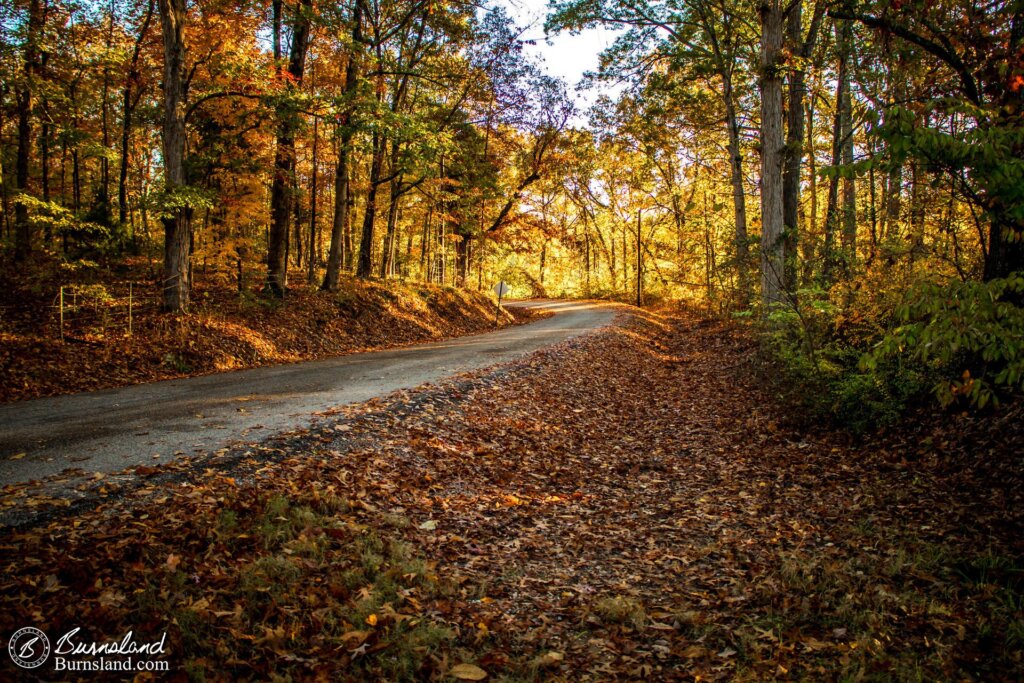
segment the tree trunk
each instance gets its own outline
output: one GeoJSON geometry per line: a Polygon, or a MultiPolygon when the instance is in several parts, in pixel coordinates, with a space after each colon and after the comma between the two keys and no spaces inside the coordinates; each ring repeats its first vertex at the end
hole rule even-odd
{"type": "MultiPolygon", "coordinates": [[[[38,70],[38,35],[41,30],[43,18],[41,0],[31,0],[29,4],[28,25],[24,48],[24,82],[18,89],[16,94],[18,125],[18,139],[16,161],[16,189],[18,194],[28,194],[29,177],[32,149],[32,124],[35,77],[38,70]]],[[[23,202],[15,200],[15,250],[14,257],[16,261],[24,260],[31,251],[31,232],[28,214],[28,208],[23,202]]]]}
{"type": "MultiPolygon", "coordinates": [[[[456,273],[453,279],[456,286],[465,287],[469,273],[469,268],[471,253],[471,244],[470,239],[466,236],[460,236],[461,238],[455,244],[455,259],[456,273]]],[[[541,280],[543,280],[543,260],[542,265],[541,280]]],[[[542,260],[544,253],[542,249],[542,260]]]]}
{"type": "Polygon", "coordinates": [[[782,55],[784,18],[780,0],[765,0],[759,9],[762,29],[760,61],[761,121],[761,202],[762,223],[761,244],[761,268],[762,300],[766,310],[784,301],[784,267],[786,259],[784,235],[782,166],[784,158],[782,70],[782,55]]]}
{"type": "MultiPolygon", "coordinates": [[[[186,140],[185,133],[185,54],[184,33],[187,16],[186,0],[159,0],[164,48],[164,96],[163,147],[166,190],[171,196],[186,186],[184,160],[186,140]]],[[[164,219],[165,246],[163,276],[163,307],[170,312],[182,312],[187,308],[189,295],[190,222],[191,208],[183,206],[164,219]]]]}
{"type": "Polygon", "coordinates": [[[356,275],[361,278],[369,278],[372,274],[372,254],[376,213],[376,202],[383,166],[384,142],[379,133],[375,131],[372,136],[372,157],[367,196],[364,211],[358,261],[356,275]]]}
{"type": "MultiPolygon", "coordinates": [[[[808,169],[810,204],[810,209],[808,213],[808,234],[815,234],[818,215],[817,174],[815,150],[814,107],[813,97],[807,99],[806,107],[807,135],[808,169]]],[[[805,243],[804,250],[805,258],[811,251],[805,243]]]]}
{"type": "Polygon", "coordinates": [[[831,165],[835,171],[830,177],[827,198],[822,255],[822,276],[826,286],[833,282],[838,261],[836,251],[836,236],[841,225],[845,226],[845,219],[840,221],[839,204],[840,179],[837,167],[843,164],[844,151],[846,147],[844,135],[849,127],[845,120],[847,109],[842,103],[849,100],[849,48],[846,38],[849,34],[842,24],[849,23],[838,19],[835,26],[838,66],[836,84],[836,108],[833,123],[831,165]]]}
{"type": "Polygon", "coordinates": [[[318,255],[317,236],[317,221],[318,171],[318,118],[314,114],[311,169],[310,192],[310,209],[309,236],[307,249],[308,261],[307,283],[310,287],[314,286],[316,281],[315,272],[318,255]]]}
{"type": "Polygon", "coordinates": [[[421,279],[430,282],[429,263],[429,249],[431,230],[431,226],[433,211],[433,203],[430,203],[425,213],[421,237],[419,266],[421,279]]]}
{"type": "MultiPolygon", "coordinates": [[[[884,206],[882,234],[884,241],[894,237],[900,217],[902,205],[903,164],[890,161],[891,165],[888,172],[886,184],[886,197],[884,206]]],[[[895,74],[890,71],[890,80],[893,93],[896,101],[902,103],[905,98],[905,78],[901,78],[899,74],[895,74]]]]}
{"type": "MultiPolygon", "coordinates": [[[[109,226],[112,218],[112,213],[110,203],[110,184],[109,161],[108,153],[111,148],[109,113],[110,71],[109,62],[106,58],[102,73],[101,104],[101,138],[103,153],[100,157],[100,188],[93,200],[93,217],[101,224],[109,226]]],[[[108,10],[109,14],[106,44],[106,49],[109,55],[113,42],[114,18],[113,5],[108,10]]]]}
{"type": "Polygon", "coordinates": [[[543,288],[545,282],[546,264],[546,258],[548,242],[546,238],[542,245],[539,264],[539,282],[542,288],[543,288]]]}
{"type": "Polygon", "coordinates": [[[139,62],[142,44],[151,21],[154,9],[154,0],[149,0],[145,14],[136,40],[123,91],[122,104],[123,108],[122,115],[121,147],[118,191],[119,221],[122,225],[127,222],[128,203],[127,198],[127,183],[129,167],[130,141],[133,114],[139,100],[141,92],[133,92],[133,86],[137,85],[140,77],[139,70],[139,62]]]}
{"type": "Polygon", "coordinates": [[[297,174],[293,174],[293,178],[295,182],[292,187],[293,204],[293,233],[292,238],[289,242],[288,253],[291,256],[294,251],[294,263],[295,267],[301,270],[303,263],[304,248],[303,239],[303,222],[302,204],[299,191],[297,174]],[[291,244],[294,244],[294,250],[291,249],[291,244]]]}
{"type": "MultiPolygon", "coordinates": [[[[857,258],[857,221],[856,198],[856,182],[850,169],[842,180],[842,196],[843,200],[842,223],[843,227],[842,236],[842,243],[845,262],[848,268],[855,263],[857,258]]],[[[851,112],[849,108],[844,105],[843,118],[844,122],[842,154],[842,165],[849,169],[853,161],[852,127],[850,126],[851,112]]],[[[847,93],[847,103],[849,100],[849,93],[847,93]]]]}
{"type": "Polygon", "coordinates": [[[353,135],[347,124],[348,114],[344,114],[343,119],[335,176],[334,211],[326,273],[320,289],[327,291],[337,291],[343,259],[347,259],[347,229],[350,218],[349,210],[350,174],[349,165],[353,135]]]}
{"type": "Polygon", "coordinates": [[[348,103],[341,117],[339,128],[339,145],[335,179],[334,212],[326,273],[320,289],[328,291],[337,291],[340,272],[343,260],[347,263],[351,249],[348,242],[350,179],[350,161],[354,131],[352,127],[353,99],[358,85],[359,71],[359,46],[362,41],[361,27],[362,23],[361,5],[359,0],[354,0],[352,23],[352,49],[346,65],[344,95],[348,103]]]}
{"type": "Polygon", "coordinates": [[[783,217],[786,260],[784,267],[786,289],[795,291],[797,283],[797,267],[798,243],[800,231],[799,217],[800,190],[804,149],[804,101],[807,90],[804,63],[810,56],[816,42],[818,29],[824,13],[825,3],[817,2],[806,39],[802,30],[802,2],[796,2],[787,19],[787,37],[791,50],[798,58],[790,73],[788,97],[786,150],[783,178],[783,217]]]}
{"type": "Polygon", "coordinates": [[[390,181],[389,204],[385,237],[379,273],[380,278],[387,278],[391,273],[393,260],[396,229],[399,206],[402,194],[402,176],[400,175],[390,181]]]}
{"type": "MultiPolygon", "coordinates": [[[[284,296],[287,286],[289,223],[295,198],[292,189],[295,184],[295,137],[298,121],[290,103],[284,102],[278,109],[278,131],[273,182],[271,192],[271,223],[269,235],[266,291],[278,297],[284,296]]],[[[288,68],[290,90],[301,88],[309,39],[312,7],[312,0],[302,0],[297,6],[292,24],[292,37],[288,68]]]]}
{"type": "Polygon", "coordinates": [[[988,251],[984,265],[983,280],[988,281],[998,278],[1004,278],[1012,273],[1024,271],[1024,226],[1011,224],[1002,219],[994,218],[990,227],[988,251]]]}
{"type": "Polygon", "coordinates": [[[852,24],[848,21],[842,21],[837,27],[838,34],[837,39],[846,83],[841,92],[841,97],[837,104],[841,110],[842,155],[841,162],[846,169],[842,184],[842,242],[844,258],[844,268],[849,269],[856,260],[856,245],[857,225],[855,180],[851,166],[854,160],[852,100],[849,83],[849,74],[853,48],[852,41],[852,24]]]}
{"type": "Polygon", "coordinates": [[[740,130],[730,75],[724,79],[724,92],[728,137],[728,150],[730,158],[730,178],[733,196],[734,218],[734,246],[741,294],[744,304],[750,300],[751,292],[749,269],[750,261],[742,162],[743,162],[740,146],[740,130]]]}
{"type": "MultiPolygon", "coordinates": [[[[385,235],[381,257],[381,261],[378,273],[380,278],[385,278],[389,276],[391,267],[399,201],[402,191],[402,176],[400,173],[392,178],[389,184],[389,205],[387,217],[385,235]]],[[[396,140],[391,142],[390,149],[392,172],[394,174],[399,152],[399,144],[396,140]]]]}

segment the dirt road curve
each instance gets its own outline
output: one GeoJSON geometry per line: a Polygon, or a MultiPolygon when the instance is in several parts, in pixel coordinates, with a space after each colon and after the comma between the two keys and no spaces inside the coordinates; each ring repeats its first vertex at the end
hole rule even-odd
{"type": "Polygon", "coordinates": [[[90,472],[115,472],[134,465],[167,462],[177,454],[215,450],[242,439],[250,441],[308,424],[316,412],[363,401],[467,371],[510,361],[518,356],[604,326],[614,318],[615,308],[601,303],[548,301],[511,304],[538,306],[555,311],[556,315],[530,324],[479,335],[385,351],[350,355],[332,359],[267,367],[24,402],[0,406],[0,486],[34,480],[74,468],[90,472]]]}

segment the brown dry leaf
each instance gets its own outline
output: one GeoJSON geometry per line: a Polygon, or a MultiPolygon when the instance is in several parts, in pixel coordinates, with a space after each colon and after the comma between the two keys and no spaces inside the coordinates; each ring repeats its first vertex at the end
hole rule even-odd
{"type": "Polygon", "coordinates": [[[457,679],[462,680],[478,681],[486,679],[488,675],[486,671],[475,665],[467,663],[461,663],[456,665],[449,671],[449,675],[457,679]]]}
{"type": "Polygon", "coordinates": [[[564,654],[557,651],[549,651],[536,659],[535,664],[541,668],[550,667],[561,663],[564,659],[564,654]]]}

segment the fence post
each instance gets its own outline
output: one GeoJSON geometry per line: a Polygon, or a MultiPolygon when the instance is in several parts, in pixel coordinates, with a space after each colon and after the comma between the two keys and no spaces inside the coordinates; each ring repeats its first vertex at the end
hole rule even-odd
{"type": "Polygon", "coordinates": [[[60,336],[62,344],[64,343],[64,286],[61,286],[60,289],[59,301],[60,311],[60,336]]]}

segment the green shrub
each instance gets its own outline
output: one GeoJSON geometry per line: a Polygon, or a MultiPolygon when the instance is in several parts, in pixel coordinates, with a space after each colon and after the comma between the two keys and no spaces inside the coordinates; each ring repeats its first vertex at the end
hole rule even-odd
{"type": "Polygon", "coordinates": [[[945,406],[961,398],[977,408],[999,404],[1000,393],[1024,388],[1024,309],[1019,305],[1024,298],[1024,274],[1016,273],[1010,277],[985,283],[956,281],[944,284],[922,284],[911,289],[904,303],[897,312],[901,324],[883,338],[871,354],[865,357],[862,367],[871,372],[893,358],[909,359],[935,367],[939,377],[933,388],[936,395],[945,406]]]}
{"type": "Polygon", "coordinates": [[[798,293],[798,305],[778,308],[769,315],[763,330],[762,355],[771,371],[767,375],[777,395],[783,402],[798,408],[797,412],[810,422],[826,421],[857,435],[895,423],[914,400],[924,395],[933,376],[926,365],[916,359],[891,357],[873,365],[862,362],[878,338],[862,332],[847,335],[843,325],[849,311],[835,305],[821,289],[807,289],[798,293]]]}

